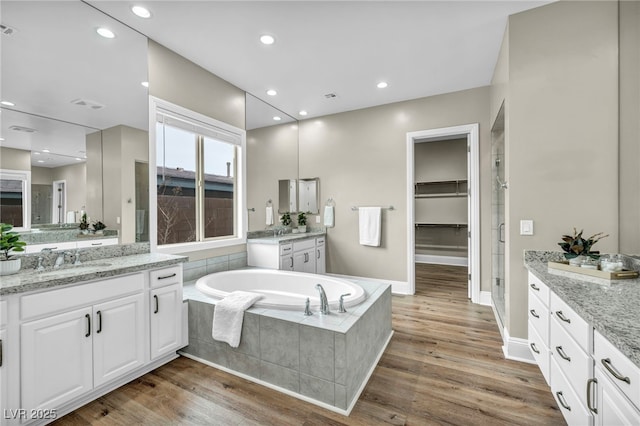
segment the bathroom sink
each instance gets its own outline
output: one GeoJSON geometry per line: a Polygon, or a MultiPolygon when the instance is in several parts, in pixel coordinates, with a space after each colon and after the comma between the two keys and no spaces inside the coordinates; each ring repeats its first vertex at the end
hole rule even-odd
{"type": "Polygon", "coordinates": [[[59,275],[66,275],[76,273],[82,273],[111,266],[113,264],[107,263],[97,262],[88,263],[77,265],[69,265],[63,266],[59,268],[47,268],[41,271],[33,271],[37,274],[42,276],[59,275]]]}

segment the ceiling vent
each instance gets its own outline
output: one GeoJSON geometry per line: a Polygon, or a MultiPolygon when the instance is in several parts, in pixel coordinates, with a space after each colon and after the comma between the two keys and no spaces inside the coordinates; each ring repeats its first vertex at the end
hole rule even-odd
{"type": "Polygon", "coordinates": [[[11,130],[27,133],[33,133],[37,132],[37,130],[23,126],[13,125],[8,128],[11,130]]]}
{"type": "Polygon", "coordinates": [[[333,93],[329,93],[324,95],[324,97],[327,99],[332,99],[337,97],[337,94],[333,93]]]}
{"type": "Polygon", "coordinates": [[[4,35],[10,36],[15,34],[18,31],[14,28],[3,24],[0,24],[0,32],[4,35]]]}
{"type": "Polygon", "coordinates": [[[85,107],[90,109],[97,110],[101,109],[105,107],[106,106],[95,101],[84,99],[79,98],[71,101],[71,103],[78,106],[85,107]]]}

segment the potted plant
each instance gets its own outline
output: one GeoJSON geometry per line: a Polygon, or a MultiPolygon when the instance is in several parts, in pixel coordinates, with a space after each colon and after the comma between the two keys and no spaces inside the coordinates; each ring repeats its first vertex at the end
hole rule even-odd
{"type": "Polygon", "coordinates": [[[306,214],[305,212],[299,212],[297,217],[298,231],[302,233],[306,232],[306,225],[307,221],[306,214]]]}
{"type": "Polygon", "coordinates": [[[280,220],[283,226],[288,226],[291,224],[291,220],[290,213],[288,212],[284,212],[281,217],[280,220]]]}
{"type": "Polygon", "coordinates": [[[85,212],[82,216],[81,221],[79,225],[79,229],[81,230],[81,233],[85,235],[89,233],[89,224],[88,222],[86,213],[85,212]]]}
{"type": "Polygon", "coordinates": [[[586,239],[582,237],[583,231],[577,232],[575,227],[573,235],[562,235],[562,242],[558,243],[564,252],[564,257],[568,260],[571,265],[580,265],[586,258],[590,258],[596,260],[600,257],[599,251],[592,251],[591,249],[593,245],[599,241],[599,240],[608,236],[601,232],[593,235],[586,239]]]}
{"type": "Polygon", "coordinates": [[[0,223],[0,275],[8,275],[17,273],[20,269],[21,265],[21,258],[12,258],[14,252],[20,252],[24,251],[25,242],[20,240],[20,234],[11,230],[14,228],[11,224],[0,223]]]}
{"type": "Polygon", "coordinates": [[[96,234],[98,235],[102,235],[103,233],[103,231],[106,227],[106,225],[102,222],[98,220],[99,221],[94,222],[93,224],[93,228],[96,234]]]}

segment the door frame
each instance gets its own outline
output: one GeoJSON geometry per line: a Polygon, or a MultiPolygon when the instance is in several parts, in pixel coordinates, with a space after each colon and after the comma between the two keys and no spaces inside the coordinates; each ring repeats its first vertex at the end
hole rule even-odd
{"type": "Polygon", "coordinates": [[[67,215],[67,185],[66,180],[56,180],[52,182],[53,193],[52,196],[54,202],[52,204],[52,223],[66,223],[67,215]],[[61,204],[62,211],[58,210],[60,209],[58,201],[59,201],[58,195],[62,196],[62,206],[61,204]],[[62,187],[60,194],[58,194],[58,188],[62,187]],[[57,222],[54,221],[54,218],[57,218],[57,222]]]}
{"type": "Polygon", "coordinates": [[[468,142],[468,186],[469,192],[468,197],[469,225],[468,229],[470,233],[468,267],[469,271],[469,297],[473,303],[480,303],[480,208],[479,197],[480,193],[479,176],[479,123],[472,123],[463,125],[410,132],[406,135],[407,149],[407,273],[410,294],[415,294],[415,233],[414,229],[415,217],[414,194],[414,156],[415,144],[427,140],[439,140],[466,137],[468,142]]]}

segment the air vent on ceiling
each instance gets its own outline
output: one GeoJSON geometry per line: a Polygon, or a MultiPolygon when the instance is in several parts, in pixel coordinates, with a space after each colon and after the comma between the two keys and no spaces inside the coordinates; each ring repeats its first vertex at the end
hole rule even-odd
{"type": "Polygon", "coordinates": [[[324,97],[328,99],[336,98],[337,96],[337,94],[333,93],[327,93],[329,94],[325,94],[324,97]]]}
{"type": "Polygon", "coordinates": [[[98,102],[86,99],[79,98],[71,101],[72,104],[88,108],[95,110],[97,110],[101,109],[105,107],[105,105],[98,103],[98,102]]]}
{"type": "Polygon", "coordinates": [[[11,130],[27,133],[33,133],[37,132],[37,130],[23,126],[13,125],[8,128],[11,130]]]}
{"type": "Polygon", "coordinates": [[[4,24],[0,24],[0,32],[4,35],[10,36],[15,34],[17,31],[15,28],[8,26],[4,24]]]}

